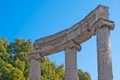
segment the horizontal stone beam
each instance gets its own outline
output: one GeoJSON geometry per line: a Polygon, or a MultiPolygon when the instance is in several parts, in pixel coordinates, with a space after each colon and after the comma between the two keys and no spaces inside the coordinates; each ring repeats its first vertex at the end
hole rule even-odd
{"type": "Polygon", "coordinates": [[[79,45],[81,45],[79,44],[89,39],[89,37],[90,39],[92,35],[95,34],[95,29],[94,25],[98,19],[102,18],[103,19],[107,20],[108,18],[108,7],[100,5],[97,8],[92,11],[82,20],[74,25],[70,28],[57,33],[53,35],[42,38],[39,39],[35,41],[33,45],[34,49],[35,52],[39,52],[40,54],[44,56],[47,55],[58,52],[64,50],[66,44],[67,44],[72,41],[74,44],[79,45]]]}

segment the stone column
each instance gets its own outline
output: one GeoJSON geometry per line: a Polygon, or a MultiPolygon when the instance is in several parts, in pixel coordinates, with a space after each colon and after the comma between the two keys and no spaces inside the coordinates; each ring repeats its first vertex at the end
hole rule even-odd
{"type": "Polygon", "coordinates": [[[41,74],[41,68],[40,70],[41,61],[43,61],[43,59],[40,55],[39,53],[33,53],[35,54],[30,54],[27,58],[30,62],[30,80],[40,80],[41,74]]]}
{"type": "MultiPolygon", "coordinates": [[[[77,48],[74,46],[73,46],[70,44],[71,45],[66,48],[65,49],[65,76],[66,80],[78,80],[77,67],[77,48]]],[[[79,47],[79,45],[77,46],[79,47]]],[[[79,49],[80,49],[81,48],[79,48],[79,49]]]]}
{"type": "Polygon", "coordinates": [[[103,19],[99,19],[95,25],[96,27],[97,42],[97,53],[98,67],[98,80],[113,80],[112,67],[111,50],[110,39],[110,29],[113,29],[114,27],[114,23],[111,21],[110,21],[103,19]]]}

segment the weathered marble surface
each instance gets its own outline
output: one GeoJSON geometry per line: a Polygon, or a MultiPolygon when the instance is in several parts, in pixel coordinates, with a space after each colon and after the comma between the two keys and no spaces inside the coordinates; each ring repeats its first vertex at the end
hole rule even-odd
{"type": "Polygon", "coordinates": [[[95,25],[97,26],[94,26],[98,28],[96,28],[97,42],[97,52],[98,66],[98,80],[113,80],[112,67],[111,51],[110,38],[110,29],[113,29],[114,27],[114,26],[113,22],[105,20],[106,19],[99,19],[95,25]]]}
{"type": "Polygon", "coordinates": [[[92,37],[93,34],[95,34],[95,29],[94,25],[99,18],[106,19],[108,19],[108,7],[103,6],[99,5],[97,8],[90,12],[90,14],[89,14],[82,20],[74,25],[70,28],[63,31],[57,33],[53,35],[42,38],[39,39],[35,41],[33,47],[34,45],[34,50],[41,53],[41,55],[45,56],[46,55],[47,55],[61,51],[65,50],[64,49],[60,47],[64,46],[64,44],[66,44],[70,41],[74,41],[74,43],[78,44],[78,45],[83,42],[87,40],[92,37]]]}
{"type": "Polygon", "coordinates": [[[42,60],[43,62],[43,57],[41,57],[39,53],[35,53],[34,55],[30,55],[26,58],[30,61],[30,80],[40,80],[41,75],[40,77],[41,74],[41,70],[40,67],[42,60]]]}
{"type": "Polygon", "coordinates": [[[80,80],[78,79],[77,68],[77,47],[73,46],[74,47],[68,46],[65,48],[65,74],[66,72],[65,79],[68,80],[80,80]]]}
{"type": "Polygon", "coordinates": [[[98,36],[97,37],[97,43],[98,67],[98,80],[111,80],[113,79],[112,68],[112,63],[110,47],[110,29],[113,30],[114,28],[114,22],[109,20],[108,18],[109,13],[108,12],[108,7],[100,5],[97,8],[92,11],[82,20],[74,25],[70,28],[57,33],[53,35],[48,36],[43,38],[41,38],[35,41],[33,45],[33,50],[29,55],[27,58],[31,63],[30,78],[30,80],[40,80],[40,75],[41,73],[39,67],[40,69],[40,65],[44,60],[44,56],[52,54],[57,52],[64,51],[65,51],[65,64],[66,76],[66,80],[78,80],[77,71],[77,51],[80,51],[81,49],[81,48],[80,44],[88,40],[89,39],[94,35],[98,36]]]}

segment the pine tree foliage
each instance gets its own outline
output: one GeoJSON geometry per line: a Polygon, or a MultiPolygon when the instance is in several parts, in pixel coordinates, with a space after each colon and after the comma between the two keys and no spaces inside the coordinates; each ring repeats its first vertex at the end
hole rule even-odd
{"type": "Polygon", "coordinates": [[[64,65],[63,64],[57,67],[55,63],[51,62],[49,58],[46,58],[45,62],[43,64],[42,62],[41,71],[41,79],[44,80],[64,80],[64,73],[65,75],[64,69],[64,65]]]}
{"type": "MultiPolygon", "coordinates": [[[[26,60],[26,56],[32,51],[32,44],[31,40],[27,40],[27,41],[24,39],[20,38],[16,38],[14,42],[8,42],[7,39],[3,38],[0,38],[0,75],[2,78],[2,80],[30,80],[29,75],[30,67],[30,63],[26,60]]],[[[57,66],[53,61],[52,63],[48,57],[46,57],[44,62],[41,65],[41,80],[65,80],[65,73],[64,64],[62,64],[59,66],[57,66]]],[[[83,70],[78,70],[78,72],[79,80],[91,80],[91,78],[89,74],[89,73],[81,71],[83,70]]]]}
{"type": "Polygon", "coordinates": [[[26,41],[25,39],[21,39],[19,38],[15,39],[15,42],[9,43],[6,39],[2,38],[0,38],[0,60],[1,58],[0,62],[1,66],[0,64],[0,76],[2,76],[3,80],[28,80],[29,78],[29,63],[30,62],[26,61],[26,56],[30,53],[32,49],[32,45],[30,40],[26,41]]]}

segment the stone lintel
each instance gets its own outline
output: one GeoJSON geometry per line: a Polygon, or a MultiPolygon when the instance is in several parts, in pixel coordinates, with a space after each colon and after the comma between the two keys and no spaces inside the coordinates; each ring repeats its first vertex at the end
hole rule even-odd
{"type": "Polygon", "coordinates": [[[101,28],[105,26],[106,26],[110,28],[112,31],[114,28],[114,22],[106,19],[100,18],[99,18],[93,26],[95,26],[96,30],[97,28],[101,28]]]}
{"type": "Polygon", "coordinates": [[[108,19],[109,15],[108,11],[108,7],[99,5],[96,9],[96,12],[95,13],[98,19],[101,18],[108,19]]]}
{"type": "MultiPolygon", "coordinates": [[[[45,49],[46,48],[42,49],[35,50],[29,54],[31,55],[29,56],[36,54],[38,54],[39,52],[40,56],[44,56],[56,53],[57,52],[63,51],[67,48],[76,48],[79,52],[81,50],[81,46],[78,44],[74,43],[74,41],[70,41],[68,42],[67,42],[59,46],[54,46],[49,48],[49,46],[47,50],[47,48],[45,49]]],[[[28,58],[29,58],[29,57],[28,56],[28,58]]]]}
{"type": "Polygon", "coordinates": [[[108,7],[101,5],[98,6],[98,7],[93,10],[83,19],[79,22],[72,26],[71,28],[67,29],[64,30],[52,35],[42,38],[39,39],[34,42],[33,46],[35,50],[36,51],[40,53],[41,55],[42,56],[43,56],[55,53],[61,51],[65,50],[64,49],[64,47],[62,47],[68,45],[69,42],[74,41],[74,43],[80,44],[81,43],[87,40],[94,34],[95,34],[95,25],[98,25],[98,23],[101,24],[102,22],[102,25],[99,26],[103,26],[103,24],[107,25],[109,25],[112,30],[113,28],[113,24],[112,24],[113,22],[107,20],[108,18],[108,7]]]}

